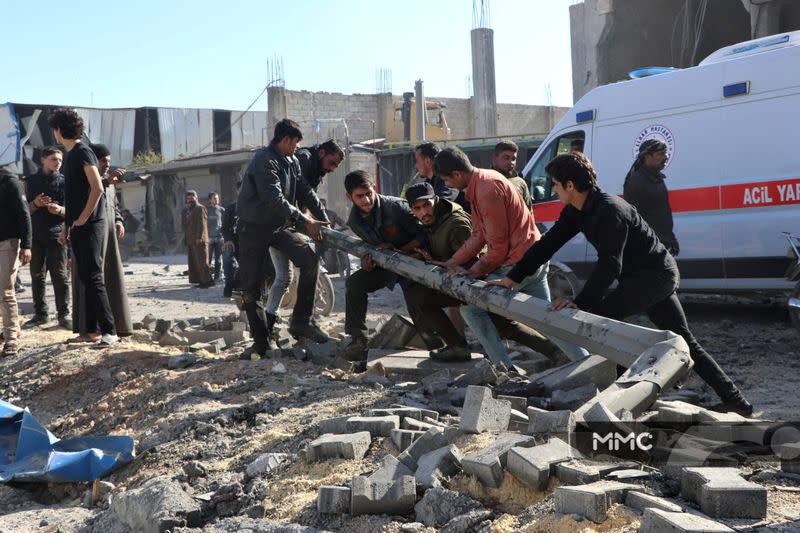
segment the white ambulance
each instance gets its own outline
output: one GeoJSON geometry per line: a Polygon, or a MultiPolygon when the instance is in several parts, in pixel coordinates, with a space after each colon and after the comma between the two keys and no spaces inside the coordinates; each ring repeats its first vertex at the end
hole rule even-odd
{"type": "MultiPolygon", "coordinates": [[[[667,72],[598,87],[582,97],[554,128],[521,173],[530,184],[536,220],[549,227],[562,210],[543,169],[555,155],[569,151],[576,141],[582,141],[583,150],[597,169],[600,187],[610,193],[622,195],[624,178],[644,140],[657,137],[668,145],[668,166],[664,169],[680,252],[678,259],[682,290],[714,292],[790,291],[795,285],[784,277],[790,262],[784,231],[800,233],[800,31],[750,41],[717,50],[695,67],[667,72]]],[[[579,234],[554,257],[555,264],[561,263],[585,281],[596,259],[595,249],[579,234]]]]}

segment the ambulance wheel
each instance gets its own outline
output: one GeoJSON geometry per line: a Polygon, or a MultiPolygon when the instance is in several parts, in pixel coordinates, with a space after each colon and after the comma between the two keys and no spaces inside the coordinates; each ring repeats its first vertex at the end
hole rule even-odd
{"type": "Polygon", "coordinates": [[[573,272],[563,265],[551,262],[549,266],[548,279],[548,283],[551,295],[551,300],[562,298],[574,300],[580,292],[581,284],[578,278],[573,272]]]}
{"type": "Polygon", "coordinates": [[[798,283],[792,291],[787,303],[789,313],[792,324],[796,329],[800,330],[800,283],[798,283]]]}

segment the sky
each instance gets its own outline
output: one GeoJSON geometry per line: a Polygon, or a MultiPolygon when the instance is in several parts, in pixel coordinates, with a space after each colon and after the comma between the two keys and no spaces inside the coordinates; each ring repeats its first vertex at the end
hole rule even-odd
{"type": "MultiPolygon", "coordinates": [[[[4,8],[2,75],[0,101],[94,107],[187,107],[243,110],[250,105],[272,79],[275,65],[281,64],[286,89],[369,94],[377,92],[376,74],[381,68],[391,71],[391,90],[395,94],[414,90],[414,80],[423,79],[426,97],[468,97],[471,69],[470,32],[473,27],[473,0],[406,0],[391,2],[380,0],[194,0],[187,2],[168,0],[84,0],[62,1],[40,0],[36,2],[9,2],[4,8]]],[[[497,101],[501,103],[572,105],[569,17],[569,6],[579,0],[489,0],[490,26],[494,32],[497,101]]],[[[265,111],[267,100],[263,94],[251,109],[265,111]]]]}

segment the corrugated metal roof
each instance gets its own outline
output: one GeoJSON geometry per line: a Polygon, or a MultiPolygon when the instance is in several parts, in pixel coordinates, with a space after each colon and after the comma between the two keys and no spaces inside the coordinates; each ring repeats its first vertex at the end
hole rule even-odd
{"type": "Polygon", "coordinates": [[[181,157],[191,157],[203,153],[213,153],[213,111],[205,109],[169,108],[157,108],[161,143],[161,154],[166,162],[181,157]]]}
{"type": "Polygon", "coordinates": [[[267,112],[247,112],[242,116],[241,112],[231,111],[231,149],[234,150],[250,146],[261,146],[268,142],[269,135],[266,131],[267,125],[267,112]],[[238,120],[236,124],[232,124],[237,121],[238,120]]]}

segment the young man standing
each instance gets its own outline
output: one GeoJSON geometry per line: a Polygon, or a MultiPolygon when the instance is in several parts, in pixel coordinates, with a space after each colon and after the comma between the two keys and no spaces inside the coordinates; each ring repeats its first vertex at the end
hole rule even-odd
{"type": "Polygon", "coordinates": [[[213,260],[214,276],[215,281],[219,281],[222,259],[222,250],[223,238],[221,230],[224,217],[225,208],[219,205],[219,195],[216,191],[208,194],[207,221],[207,230],[209,246],[209,261],[213,260]]]}
{"type": "Polygon", "coordinates": [[[186,214],[184,231],[186,240],[189,275],[189,283],[196,284],[198,288],[208,288],[214,285],[208,264],[208,243],[209,239],[207,221],[207,212],[205,207],[199,203],[197,192],[189,189],[185,194],[186,214]]]}
{"type": "Polygon", "coordinates": [[[99,344],[103,346],[115,344],[118,339],[103,277],[102,246],[106,230],[104,191],[96,156],[81,140],[84,128],[83,119],[72,109],[57,109],[48,121],[57,141],[65,147],[68,153],[65,164],[65,225],[60,238],[62,244],[71,243],[78,276],[85,289],[86,305],[83,311],[88,331],[100,332],[99,344]]]}
{"type": "MultiPolygon", "coordinates": [[[[466,196],[472,207],[473,230],[471,235],[458,251],[446,262],[442,263],[452,275],[462,275],[481,280],[487,276],[503,277],[533,243],[539,240],[540,236],[531,211],[525,207],[519,193],[513,189],[507,179],[496,171],[474,168],[467,157],[459,148],[449,147],[440,152],[435,159],[435,168],[449,186],[466,190],[466,196]],[[478,255],[485,245],[489,251],[483,255],[467,270],[461,266],[478,255]]],[[[502,363],[510,368],[512,363],[488,311],[473,305],[465,305],[460,309],[465,321],[480,341],[490,359],[496,363],[502,363]]],[[[549,301],[550,295],[547,283],[548,264],[546,263],[520,283],[519,290],[535,297],[549,301]]],[[[589,354],[583,349],[556,338],[550,338],[573,361],[589,354]]]]}
{"type": "Polygon", "coordinates": [[[519,193],[526,207],[530,210],[532,205],[532,201],[529,189],[527,183],[518,175],[516,166],[518,151],[518,146],[513,142],[509,140],[505,140],[500,142],[495,146],[492,159],[492,169],[505,176],[519,193]]]}
{"type": "Polygon", "coordinates": [[[683,337],[689,347],[695,370],[712,388],[723,401],[715,408],[750,416],[753,408],[733,382],[696,340],[689,329],[684,312],[676,294],[680,278],[676,262],[635,208],[620,198],[603,192],[597,185],[597,176],[589,159],[581,151],[558,155],[545,168],[559,199],[565,206],[552,228],[527,251],[505,278],[488,284],[512,288],[548,261],[563,245],[580,232],[598,251],[598,261],[582,291],[574,301],[559,299],[553,302],[551,309],[576,308],[618,320],[644,311],[658,328],[669,330],[683,337]],[[606,290],[617,280],[619,285],[606,295],[606,290]]]}
{"type": "Polygon", "coordinates": [[[271,338],[274,321],[265,323],[259,316],[258,303],[267,266],[269,248],[274,247],[285,254],[300,270],[297,298],[288,331],[297,338],[306,338],[315,342],[325,342],[330,339],[312,320],[313,309],[319,265],[317,255],[305,239],[292,230],[302,230],[315,240],[321,240],[321,227],[329,224],[318,198],[311,187],[302,179],[299,162],[294,155],[297,145],[303,136],[298,124],[286,118],[276,124],[273,137],[269,145],[257,150],[246,169],[237,203],[240,274],[244,305],[254,343],[241,357],[258,360],[266,350],[276,346],[271,338]],[[298,204],[307,207],[315,218],[304,215],[298,208],[298,204]]]}
{"type": "MultiPolygon", "coordinates": [[[[234,288],[239,288],[238,263],[238,240],[236,236],[237,213],[236,210],[236,199],[224,208],[221,231],[223,238],[222,250],[223,268],[225,280],[223,291],[223,297],[230,297],[234,288]]],[[[237,199],[241,187],[241,181],[237,181],[235,196],[237,199]]]]}
{"type": "Polygon", "coordinates": [[[15,287],[15,283],[19,264],[26,265],[31,259],[31,220],[22,187],[17,178],[4,168],[0,166],[0,317],[3,323],[3,334],[4,344],[1,356],[14,356],[18,348],[17,341],[20,329],[15,287]]]}
{"type": "Polygon", "coordinates": [[[53,287],[57,310],[58,324],[67,329],[72,329],[72,322],[69,317],[70,292],[67,269],[67,249],[58,242],[64,225],[64,177],[59,171],[63,161],[63,154],[58,148],[48,147],[43,150],[40,160],[42,166],[40,170],[26,179],[26,186],[33,231],[30,268],[34,306],[34,316],[23,325],[27,327],[42,325],[49,320],[48,306],[45,298],[47,272],[49,271],[53,287]]]}
{"type": "MultiPolygon", "coordinates": [[[[409,255],[426,242],[423,227],[412,213],[404,199],[376,194],[373,181],[366,172],[358,170],[347,174],[344,183],[348,199],[353,203],[348,220],[348,226],[362,240],[381,249],[395,249],[409,255]]],[[[365,255],[361,260],[361,268],[346,280],[346,302],[345,333],[351,336],[351,342],[341,350],[341,356],[358,362],[366,359],[368,347],[366,320],[369,293],[385,288],[393,288],[398,281],[405,292],[411,282],[377,266],[370,255],[365,255]]]]}
{"type": "Polygon", "coordinates": [[[470,205],[462,191],[448,186],[441,177],[434,172],[434,160],[436,156],[441,150],[435,143],[429,142],[425,142],[416,146],[414,154],[415,156],[415,167],[420,176],[428,183],[432,186],[434,191],[439,198],[443,198],[458,204],[469,214],[470,210],[470,205]]]}

